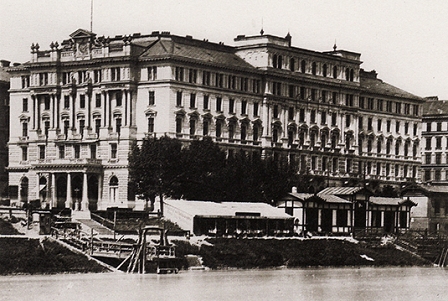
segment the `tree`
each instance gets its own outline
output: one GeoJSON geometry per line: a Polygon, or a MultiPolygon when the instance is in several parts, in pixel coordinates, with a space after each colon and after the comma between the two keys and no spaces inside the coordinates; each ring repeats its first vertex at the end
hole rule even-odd
{"type": "Polygon", "coordinates": [[[182,162],[182,143],[178,140],[164,136],[160,138],[151,138],[143,140],[142,147],[134,146],[129,157],[129,161],[130,179],[134,186],[136,192],[139,197],[151,202],[153,206],[156,196],[160,196],[160,211],[163,216],[163,199],[164,195],[170,196],[176,190],[176,186],[179,185],[180,179],[184,172],[182,162]]]}

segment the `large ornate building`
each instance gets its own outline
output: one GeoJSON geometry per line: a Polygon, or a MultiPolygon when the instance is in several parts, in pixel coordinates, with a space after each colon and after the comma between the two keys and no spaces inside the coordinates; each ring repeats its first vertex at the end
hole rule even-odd
{"type": "Polygon", "coordinates": [[[18,203],[38,199],[52,207],[69,207],[77,209],[135,206],[135,196],[128,192],[128,154],[132,145],[148,136],[164,134],[187,141],[209,136],[226,148],[230,155],[238,148],[252,155],[270,156],[296,164],[300,172],[323,177],[327,180],[310,185],[309,190],[318,190],[324,185],[341,185],[345,182],[376,182],[396,185],[408,179],[417,177],[421,159],[419,148],[422,99],[381,81],[374,71],[366,72],[361,69],[360,54],[335,48],[327,52],[318,52],[294,47],[289,33],[285,38],[262,34],[255,36],[237,36],[234,46],[172,35],[168,32],[154,32],[148,35],[135,34],[127,36],[102,37],[85,30],[78,30],[60,44],[52,42],[49,50],[41,50],[38,44],[31,45],[31,61],[11,69],[11,128],[9,180],[11,198],[18,203]]]}

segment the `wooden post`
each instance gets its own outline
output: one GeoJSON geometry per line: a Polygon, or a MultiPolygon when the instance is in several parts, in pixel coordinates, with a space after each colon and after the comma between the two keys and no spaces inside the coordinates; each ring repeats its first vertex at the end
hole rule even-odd
{"type": "Polygon", "coordinates": [[[117,212],[114,208],[114,221],[113,230],[114,240],[116,240],[116,226],[117,216],[117,212]]]}
{"type": "Polygon", "coordinates": [[[93,248],[94,250],[93,245],[93,229],[91,229],[91,237],[90,241],[91,245],[91,255],[93,255],[93,248]]]}

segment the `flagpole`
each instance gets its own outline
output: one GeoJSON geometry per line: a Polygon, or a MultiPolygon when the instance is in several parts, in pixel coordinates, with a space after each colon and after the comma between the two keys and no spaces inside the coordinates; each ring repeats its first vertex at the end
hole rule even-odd
{"type": "Polygon", "coordinates": [[[91,0],[91,14],[90,27],[90,31],[93,32],[93,0],[91,0]]]}

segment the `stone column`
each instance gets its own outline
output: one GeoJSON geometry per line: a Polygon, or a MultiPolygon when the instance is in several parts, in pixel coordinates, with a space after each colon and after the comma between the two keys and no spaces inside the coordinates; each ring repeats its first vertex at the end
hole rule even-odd
{"type": "Polygon", "coordinates": [[[56,186],[55,173],[51,173],[51,195],[52,199],[51,203],[50,208],[57,207],[56,189],[56,186]]]}
{"type": "Polygon", "coordinates": [[[83,173],[83,182],[82,193],[82,197],[81,210],[84,211],[88,211],[88,191],[87,189],[88,183],[87,173],[83,173]]]}
{"type": "Polygon", "coordinates": [[[65,207],[68,208],[72,209],[73,201],[72,197],[71,184],[71,174],[69,173],[67,173],[67,185],[66,198],[65,207]]]}
{"type": "Polygon", "coordinates": [[[103,182],[102,176],[100,173],[98,176],[98,198],[97,205],[98,209],[103,209],[102,206],[102,180],[103,182]]]}
{"type": "Polygon", "coordinates": [[[128,113],[129,115],[128,104],[129,100],[128,99],[128,90],[125,89],[121,91],[124,96],[124,105],[125,109],[124,116],[124,126],[128,126],[128,113]]]}
{"type": "Polygon", "coordinates": [[[36,127],[36,97],[35,95],[31,95],[33,108],[33,129],[37,128],[36,127]]]}
{"type": "Polygon", "coordinates": [[[108,99],[107,95],[108,97],[108,92],[106,91],[105,90],[102,94],[104,95],[104,99],[103,97],[104,103],[103,102],[104,106],[104,107],[103,126],[106,127],[107,123],[107,107],[108,99]]]}

